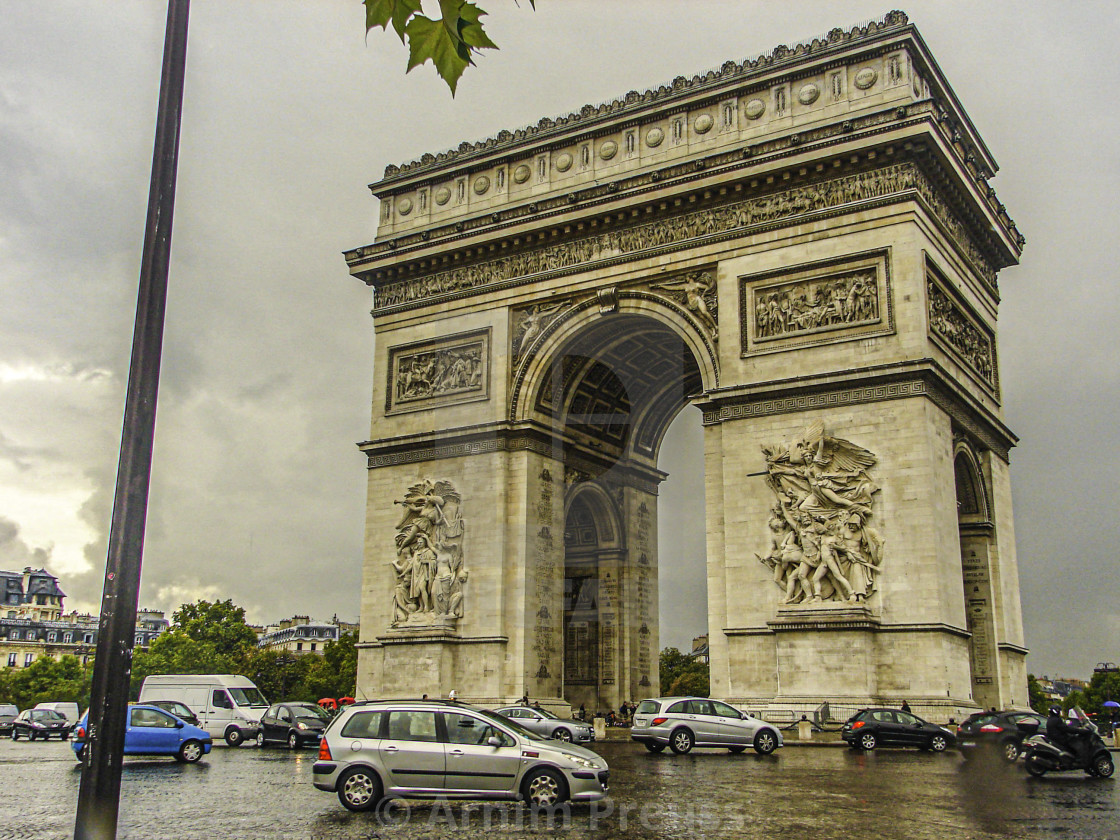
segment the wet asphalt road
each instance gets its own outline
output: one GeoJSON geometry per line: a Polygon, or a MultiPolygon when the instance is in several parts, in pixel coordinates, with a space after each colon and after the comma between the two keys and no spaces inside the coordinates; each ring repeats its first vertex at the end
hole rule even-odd
{"type": "MultiPolygon", "coordinates": [[[[956,840],[960,838],[1068,838],[1072,840],[1112,840],[1120,836],[1120,777],[1101,781],[1076,772],[1031,779],[1022,768],[964,762],[955,754],[933,755],[915,751],[879,750],[868,755],[834,747],[787,747],[768,757],[700,749],[689,756],[653,755],[627,741],[607,741],[596,746],[611,766],[611,798],[599,803],[574,806],[549,821],[516,804],[396,802],[381,813],[353,814],[342,808],[336,797],[311,786],[315,751],[217,747],[197,765],[185,766],[168,759],[126,758],[118,838],[136,840],[247,840],[282,837],[286,840],[369,840],[373,838],[540,837],[553,832],[569,838],[745,838],[956,840]]],[[[0,740],[0,838],[71,838],[80,772],[67,743],[0,740]]]]}

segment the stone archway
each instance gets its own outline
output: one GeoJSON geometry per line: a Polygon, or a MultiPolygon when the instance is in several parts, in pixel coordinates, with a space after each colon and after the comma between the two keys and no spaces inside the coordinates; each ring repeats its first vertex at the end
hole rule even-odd
{"type": "Polygon", "coordinates": [[[1009,451],[1017,441],[1003,421],[997,351],[998,271],[1018,261],[1024,240],[988,183],[997,167],[916,30],[900,12],[881,21],[648,91],[398,167],[371,187],[383,205],[376,241],[345,254],[351,272],[374,288],[375,375],[371,439],[361,444],[369,469],[358,691],[367,697],[456,692],[480,703],[508,702],[526,694],[567,711],[569,672],[593,684],[604,705],[657,692],[657,448],[672,418],[689,402],[703,411],[708,616],[712,693],[746,708],[801,713],[826,701],[839,708],[906,699],[925,716],[960,716],[978,704],[1024,703],[1026,678],[1009,484],[1009,451]],[[976,625],[967,587],[972,550],[987,555],[989,621],[976,625]],[[583,618],[596,621],[597,674],[567,656],[569,629],[583,618]],[[971,488],[984,488],[985,521],[957,517],[956,501],[969,504],[971,488]],[[595,614],[575,592],[593,555],[595,614]],[[592,525],[594,540],[567,542],[563,535],[592,525]],[[957,441],[967,441],[971,467],[958,469],[957,441]]]}

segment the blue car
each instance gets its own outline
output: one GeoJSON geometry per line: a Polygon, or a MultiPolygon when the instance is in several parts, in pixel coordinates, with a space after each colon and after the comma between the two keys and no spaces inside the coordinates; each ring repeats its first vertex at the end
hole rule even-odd
{"type": "MultiPolygon", "coordinates": [[[[128,723],[125,735],[124,755],[171,755],[179,762],[195,763],[212,750],[212,738],[208,732],[190,724],[162,709],[151,705],[136,704],[127,707],[128,723]]],[[[71,746],[78,760],[85,761],[88,719],[88,710],[73,731],[71,746]]]]}

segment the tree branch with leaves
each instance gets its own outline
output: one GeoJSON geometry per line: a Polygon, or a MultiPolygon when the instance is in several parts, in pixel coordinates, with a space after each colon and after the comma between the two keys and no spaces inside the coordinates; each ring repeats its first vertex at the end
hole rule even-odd
{"type": "MultiPolygon", "coordinates": [[[[434,19],[422,14],[422,0],[363,0],[366,12],[366,32],[377,26],[387,31],[390,26],[410,51],[406,72],[428,61],[432,62],[439,76],[446,82],[454,97],[459,79],[467,67],[474,64],[474,56],[482,50],[498,48],[484,30],[481,19],[487,12],[466,0],[437,0],[441,17],[434,19]]],[[[535,10],[535,0],[527,1],[535,10]]]]}

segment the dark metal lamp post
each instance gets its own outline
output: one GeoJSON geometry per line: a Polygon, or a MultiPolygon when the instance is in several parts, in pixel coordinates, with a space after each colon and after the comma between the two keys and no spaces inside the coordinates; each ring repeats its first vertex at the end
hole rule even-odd
{"type": "Polygon", "coordinates": [[[75,824],[75,840],[111,840],[116,836],[125,730],[150,475],[163,331],[184,78],[189,0],[169,0],[147,219],[120,452],[88,718],[87,761],[82,770],[75,824]]]}

